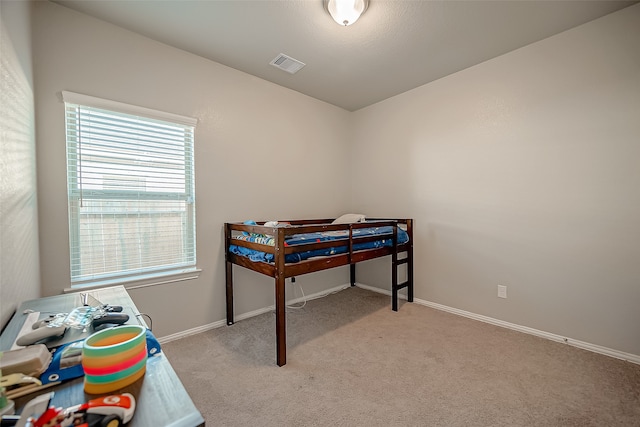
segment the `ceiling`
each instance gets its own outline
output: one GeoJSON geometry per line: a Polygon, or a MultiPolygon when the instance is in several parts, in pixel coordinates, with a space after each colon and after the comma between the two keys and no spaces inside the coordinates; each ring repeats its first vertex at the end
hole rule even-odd
{"type": "Polygon", "coordinates": [[[324,9],[322,0],[146,0],[58,0],[54,2],[173,46],[351,111],[359,109],[571,28],[633,4],[638,1],[590,0],[549,1],[545,0],[530,1],[522,0],[500,1],[370,0],[369,8],[356,23],[348,27],[338,26],[324,9]],[[269,64],[280,52],[307,64],[297,74],[290,74],[269,64]]]}

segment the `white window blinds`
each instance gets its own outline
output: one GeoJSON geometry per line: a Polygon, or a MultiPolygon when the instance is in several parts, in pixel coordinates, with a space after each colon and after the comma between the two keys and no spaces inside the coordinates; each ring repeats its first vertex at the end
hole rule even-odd
{"type": "Polygon", "coordinates": [[[195,120],[183,117],[71,93],[63,92],[66,114],[67,164],[71,268],[72,287],[113,279],[130,280],[153,273],[170,273],[195,266],[196,258],[195,232],[194,161],[193,157],[195,120]]]}

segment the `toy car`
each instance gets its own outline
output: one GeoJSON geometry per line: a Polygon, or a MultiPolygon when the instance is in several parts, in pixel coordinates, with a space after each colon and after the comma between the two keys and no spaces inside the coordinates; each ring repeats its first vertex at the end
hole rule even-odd
{"type": "Polygon", "coordinates": [[[68,408],[63,411],[64,419],[61,423],[50,425],[45,423],[41,424],[35,423],[33,427],[63,427],[67,426],[96,427],[119,427],[129,422],[133,416],[135,409],[135,399],[129,392],[124,394],[112,395],[91,400],[85,403],[68,408]]]}
{"type": "Polygon", "coordinates": [[[87,427],[119,427],[129,422],[135,413],[135,398],[128,393],[107,396],[91,400],[85,403],[64,409],[51,406],[45,410],[35,419],[35,413],[47,407],[53,393],[48,396],[41,396],[33,401],[38,400],[38,405],[27,411],[31,401],[25,406],[26,414],[23,409],[23,416],[15,423],[16,427],[66,427],[70,426],[87,427]]]}

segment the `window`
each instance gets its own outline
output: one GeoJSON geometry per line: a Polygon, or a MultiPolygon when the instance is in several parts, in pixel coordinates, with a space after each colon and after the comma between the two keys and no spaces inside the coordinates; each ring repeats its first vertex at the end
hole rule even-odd
{"type": "Polygon", "coordinates": [[[184,270],[194,269],[196,261],[195,226],[194,160],[193,156],[195,119],[189,118],[63,91],[66,116],[68,203],[70,238],[71,287],[134,280],[155,275],[172,274],[184,270]]]}

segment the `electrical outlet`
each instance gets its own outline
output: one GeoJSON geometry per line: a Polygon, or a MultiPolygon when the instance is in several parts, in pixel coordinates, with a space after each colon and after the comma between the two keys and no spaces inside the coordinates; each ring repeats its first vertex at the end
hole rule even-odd
{"type": "Polygon", "coordinates": [[[507,287],[503,285],[498,285],[498,297],[501,298],[507,298],[507,287]]]}

